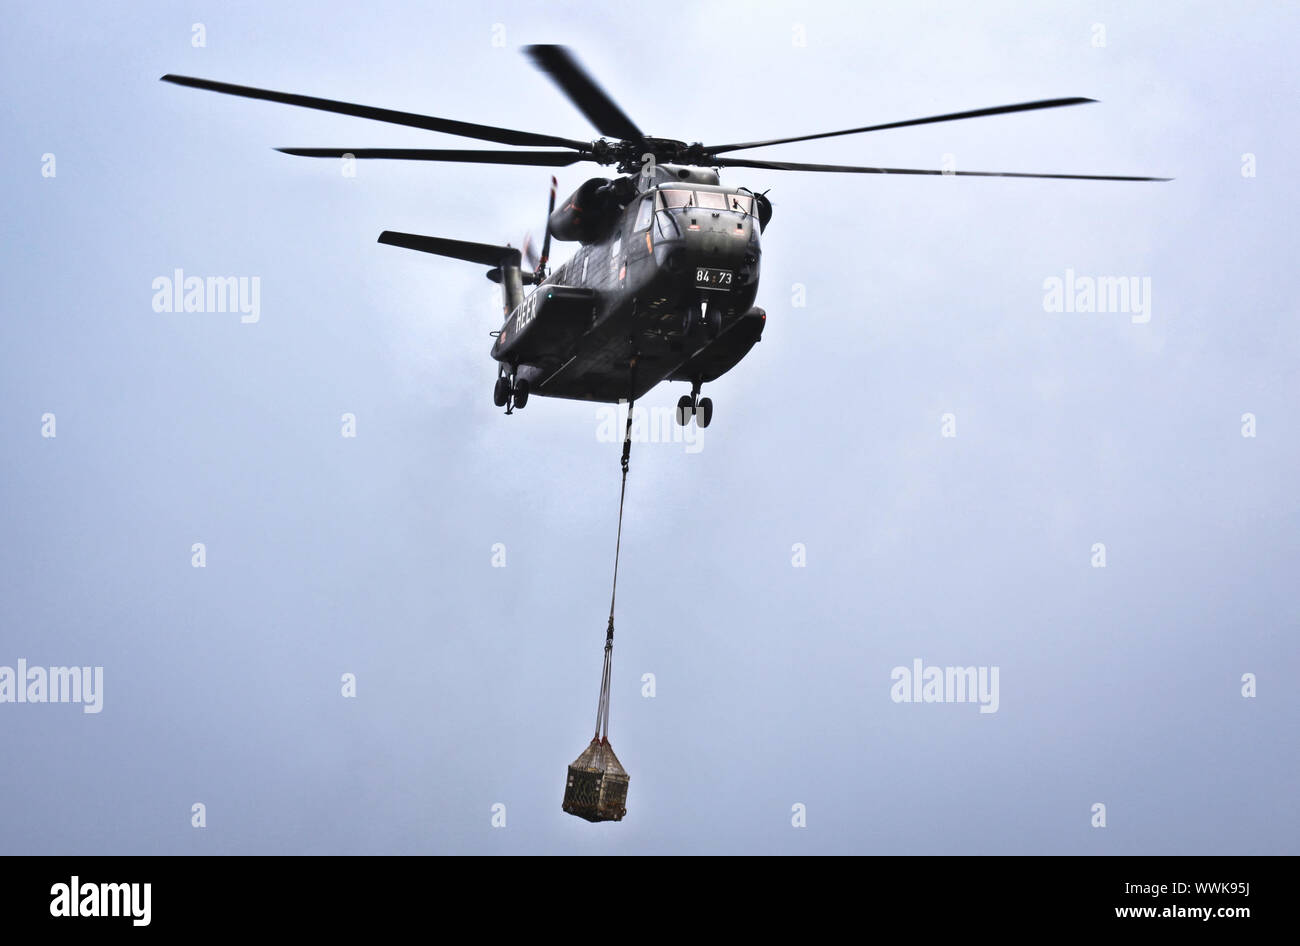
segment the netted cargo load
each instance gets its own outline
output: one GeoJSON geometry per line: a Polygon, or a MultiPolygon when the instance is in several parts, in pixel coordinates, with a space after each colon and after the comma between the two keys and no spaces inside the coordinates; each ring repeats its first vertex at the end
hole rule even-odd
{"type": "Polygon", "coordinates": [[[613,621],[611,617],[607,630],[601,688],[594,736],[589,745],[569,767],[562,808],[565,812],[592,822],[619,821],[625,816],[629,776],[616,756],[608,739],[608,728],[613,636],[613,621]]]}
{"type": "Polygon", "coordinates": [[[625,815],[629,777],[608,742],[594,737],[590,744],[569,767],[563,805],[563,811],[591,822],[620,821],[625,815]]]}

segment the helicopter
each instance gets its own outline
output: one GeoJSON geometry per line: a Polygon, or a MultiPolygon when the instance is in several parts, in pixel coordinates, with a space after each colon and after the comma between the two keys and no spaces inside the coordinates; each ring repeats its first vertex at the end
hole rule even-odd
{"type": "Polygon", "coordinates": [[[892,168],[803,163],[735,156],[735,152],[762,147],[1003,114],[1086,104],[1097,100],[1081,97],[1045,99],[813,134],[713,145],[649,136],[629,118],[565,46],[533,45],[523,50],[603,136],[590,142],[170,74],[161,80],[183,86],[354,116],[530,150],[471,150],[390,148],[277,148],[285,154],[319,158],[383,159],[558,167],[584,162],[615,168],[618,176],[588,178],[556,209],[557,179],[552,180],[542,250],[391,231],[381,232],[378,242],[487,266],[487,277],[501,286],[504,319],[489,352],[499,365],[492,400],[508,414],[524,407],[532,395],[612,403],[635,400],[663,381],[688,382],[692,389],[677,402],[676,423],[709,426],[714,404],[700,389],[735,367],[762,337],[767,313],[756,305],[761,259],[760,238],[774,211],[766,193],[721,183],[720,170],[732,168],[866,174],[938,175],[1143,182],[1168,181],[1158,177],[892,168]],[[548,265],[552,240],[580,244],[572,257],[554,269],[548,265]]]}

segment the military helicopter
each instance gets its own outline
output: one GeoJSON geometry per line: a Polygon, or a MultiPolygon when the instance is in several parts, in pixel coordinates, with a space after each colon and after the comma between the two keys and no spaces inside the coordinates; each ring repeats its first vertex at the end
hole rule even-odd
{"type": "Polygon", "coordinates": [[[1047,99],[819,133],[715,145],[645,135],[563,46],[535,45],[524,50],[604,137],[590,142],[169,74],[162,81],[216,92],[322,110],[517,147],[543,147],[551,150],[459,150],[391,148],[278,148],[286,154],[322,158],[388,159],[561,167],[584,161],[615,168],[620,176],[589,178],[556,210],[553,178],[541,254],[524,261],[526,249],[384,230],[378,242],[488,266],[487,277],[501,286],[505,319],[490,350],[499,367],[492,398],[507,414],[526,405],[531,394],[602,402],[633,401],[664,380],[690,383],[692,391],[677,402],[677,423],[708,427],[714,414],[711,398],[700,398],[701,386],[720,377],[740,362],[762,336],[767,314],[756,306],[761,257],[760,236],[772,219],[772,205],[765,193],[720,183],[719,170],[729,168],[853,173],[1123,181],[1166,181],[1155,177],[936,170],[813,164],[732,156],[735,152],[773,145],[1095,102],[1083,97],[1047,99]],[[578,251],[560,267],[548,268],[551,240],[578,242],[578,251]]]}

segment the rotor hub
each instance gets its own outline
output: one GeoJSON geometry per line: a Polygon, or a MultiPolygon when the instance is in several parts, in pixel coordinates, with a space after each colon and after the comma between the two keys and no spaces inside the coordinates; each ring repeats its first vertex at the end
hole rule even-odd
{"type": "Polygon", "coordinates": [[[616,164],[620,173],[634,174],[640,172],[648,154],[656,164],[701,164],[705,161],[702,146],[698,143],[689,146],[684,142],[673,139],[645,137],[638,140],[624,140],[612,144],[602,139],[593,145],[593,151],[600,145],[604,146],[607,159],[600,163],[616,164]]]}

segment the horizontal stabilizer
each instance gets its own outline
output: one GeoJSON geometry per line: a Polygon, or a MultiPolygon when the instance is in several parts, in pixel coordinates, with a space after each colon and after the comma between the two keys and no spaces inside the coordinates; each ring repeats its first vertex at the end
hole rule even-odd
{"type": "Polygon", "coordinates": [[[495,267],[504,265],[519,267],[521,260],[520,250],[516,248],[433,237],[394,231],[383,231],[377,242],[495,267]]]}

